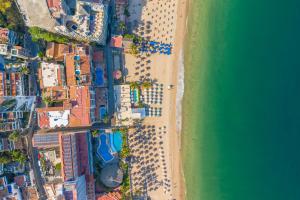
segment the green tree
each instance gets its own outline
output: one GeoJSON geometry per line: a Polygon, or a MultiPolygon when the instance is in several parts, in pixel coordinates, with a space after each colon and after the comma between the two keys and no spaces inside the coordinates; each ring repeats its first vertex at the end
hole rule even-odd
{"type": "Polygon", "coordinates": [[[5,152],[1,152],[0,155],[0,163],[2,164],[6,164],[12,162],[12,159],[9,153],[5,152]]]}
{"type": "Polygon", "coordinates": [[[131,44],[130,47],[130,51],[129,49],[130,54],[135,55],[133,56],[137,56],[139,53],[138,46],[134,44],[131,44]]]}
{"type": "Polygon", "coordinates": [[[130,84],[130,88],[133,89],[137,89],[139,86],[138,82],[131,82],[130,84]]]}
{"type": "Polygon", "coordinates": [[[152,87],[152,83],[147,81],[145,82],[143,82],[142,85],[143,88],[147,89],[152,87]]]}
{"type": "Polygon", "coordinates": [[[44,53],[41,51],[39,51],[37,55],[39,56],[37,57],[43,58],[44,57],[44,53]]]}
{"type": "Polygon", "coordinates": [[[108,124],[110,119],[108,114],[106,112],[105,116],[104,114],[103,123],[108,124]]]}
{"type": "Polygon", "coordinates": [[[97,137],[99,133],[98,130],[93,130],[91,133],[93,137],[97,137]]]}
{"type": "Polygon", "coordinates": [[[58,171],[62,170],[61,169],[61,163],[58,163],[55,165],[55,169],[58,171]]]}
{"type": "Polygon", "coordinates": [[[18,131],[14,131],[9,135],[8,140],[13,141],[15,141],[19,139],[20,137],[20,133],[18,131]]]}
{"type": "Polygon", "coordinates": [[[24,164],[27,159],[26,155],[22,152],[19,150],[15,150],[11,152],[11,156],[13,161],[20,162],[18,163],[24,164]]]}
{"type": "Polygon", "coordinates": [[[0,0],[0,12],[2,13],[6,13],[9,8],[11,8],[12,4],[11,0],[0,0]]]}
{"type": "Polygon", "coordinates": [[[71,41],[71,39],[65,36],[61,35],[46,31],[46,30],[36,27],[30,27],[29,30],[30,35],[31,33],[32,39],[33,41],[44,40],[48,42],[54,42],[61,43],[65,43],[65,44],[71,41]]]}

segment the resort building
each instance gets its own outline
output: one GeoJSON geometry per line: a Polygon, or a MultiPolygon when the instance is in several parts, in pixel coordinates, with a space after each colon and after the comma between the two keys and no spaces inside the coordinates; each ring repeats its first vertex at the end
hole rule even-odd
{"type": "Polygon", "coordinates": [[[116,125],[129,125],[133,123],[133,120],[138,119],[143,119],[145,116],[145,108],[134,108],[133,105],[132,98],[136,98],[138,94],[132,90],[131,91],[130,85],[115,85],[114,88],[115,107],[116,115],[115,114],[116,119],[116,125]]]}
{"type": "Polygon", "coordinates": [[[69,37],[77,39],[81,41],[96,42],[100,44],[105,44],[107,32],[108,10],[108,5],[101,0],[78,0],[74,1],[58,0],[34,1],[36,0],[17,0],[17,4],[19,5],[21,11],[24,16],[26,25],[30,27],[36,26],[45,29],[49,31],[54,32],[65,35],[69,37]],[[38,8],[33,10],[32,7],[38,8]]]}

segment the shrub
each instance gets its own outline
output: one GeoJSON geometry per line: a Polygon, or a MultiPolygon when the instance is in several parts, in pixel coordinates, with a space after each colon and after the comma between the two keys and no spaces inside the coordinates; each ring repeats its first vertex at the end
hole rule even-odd
{"type": "Polygon", "coordinates": [[[61,35],[49,32],[43,29],[36,27],[32,27],[28,29],[32,37],[32,39],[33,41],[44,40],[48,42],[66,43],[68,43],[72,40],[66,36],[61,35]]]}
{"type": "Polygon", "coordinates": [[[18,131],[14,131],[9,135],[8,140],[13,141],[15,141],[19,139],[20,137],[20,133],[18,131]]]}

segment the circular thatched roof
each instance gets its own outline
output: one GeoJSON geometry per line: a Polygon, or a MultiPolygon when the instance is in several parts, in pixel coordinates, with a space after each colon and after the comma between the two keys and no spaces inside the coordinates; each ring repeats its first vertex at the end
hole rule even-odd
{"type": "Polygon", "coordinates": [[[103,184],[108,187],[112,187],[111,188],[119,186],[122,182],[123,177],[123,173],[121,169],[119,168],[118,164],[110,164],[112,165],[107,165],[102,169],[100,179],[103,184]]]}

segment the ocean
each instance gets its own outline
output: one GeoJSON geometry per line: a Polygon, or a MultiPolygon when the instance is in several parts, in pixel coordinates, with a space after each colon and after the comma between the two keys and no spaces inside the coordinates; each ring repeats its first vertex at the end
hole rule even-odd
{"type": "Polygon", "coordinates": [[[300,200],[300,0],[191,0],[188,14],[188,30],[184,52],[184,93],[182,113],[183,117],[182,128],[183,162],[186,187],[186,200],[300,200]]]}

